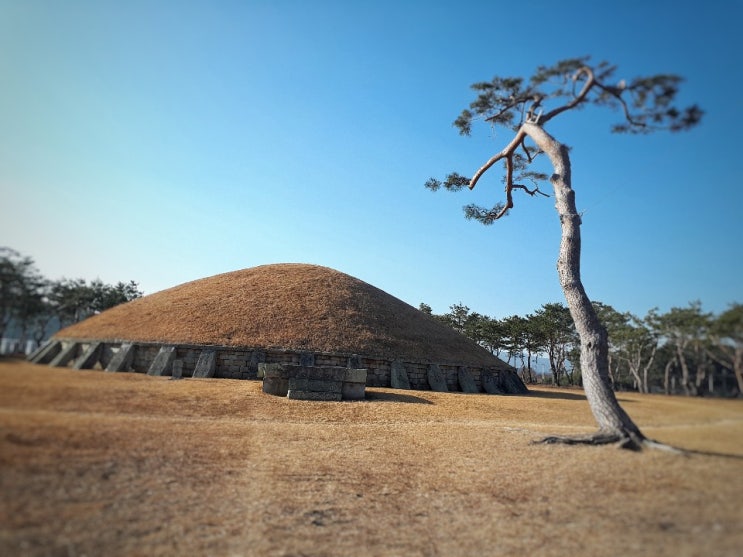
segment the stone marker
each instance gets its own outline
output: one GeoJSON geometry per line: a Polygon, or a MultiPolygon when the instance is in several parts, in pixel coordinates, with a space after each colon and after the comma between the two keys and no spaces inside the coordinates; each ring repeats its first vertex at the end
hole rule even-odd
{"type": "Polygon", "coordinates": [[[192,377],[197,378],[210,378],[214,376],[216,365],[216,350],[203,350],[201,353],[197,361],[192,377]]]}
{"type": "Polygon", "coordinates": [[[172,366],[171,380],[178,380],[183,378],[183,361],[179,359],[173,361],[172,366]]]}
{"type": "Polygon", "coordinates": [[[403,363],[399,360],[394,360],[391,364],[391,375],[390,379],[392,388],[399,389],[405,389],[409,390],[411,388],[408,376],[403,363]]]}
{"type": "MultiPolygon", "coordinates": [[[[286,364],[273,364],[259,363],[259,367],[263,376],[262,390],[265,393],[277,396],[287,396],[288,392],[288,385],[289,373],[286,364]]],[[[297,366],[291,366],[296,368],[297,366]]]]}
{"type": "Polygon", "coordinates": [[[458,380],[460,388],[464,393],[478,393],[479,391],[473,378],[467,367],[462,366],[458,368],[458,380]]]}
{"type": "Polygon", "coordinates": [[[171,368],[176,355],[176,351],[174,346],[161,346],[158,352],[148,370],[146,374],[153,376],[161,376],[167,373],[171,368]]]}
{"type": "Polygon", "coordinates": [[[134,353],[134,345],[130,343],[122,343],[119,350],[114,354],[105,370],[111,372],[127,371],[129,368],[133,359],[134,353]]]}
{"type": "Polygon", "coordinates": [[[361,400],[365,399],[365,390],[367,373],[367,369],[346,369],[345,376],[342,385],[342,399],[347,400],[361,400]]]}
{"type": "Polygon", "coordinates": [[[484,390],[489,394],[504,394],[504,393],[500,386],[500,379],[498,371],[484,370],[481,375],[481,380],[484,390]]]}
{"type": "Polygon", "coordinates": [[[448,392],[448,388],[445,376],[438,364],[430,364],[427,373],[427,377],[431,390],[441,392],[448,392]]]}
{"type": "Polygon", "coordinates": [[[93,342],[83,354],[83,355],[74,362],[73,369],[89,369],[93,368],[99,359],[102,346],[102,342],[93,342]]]}

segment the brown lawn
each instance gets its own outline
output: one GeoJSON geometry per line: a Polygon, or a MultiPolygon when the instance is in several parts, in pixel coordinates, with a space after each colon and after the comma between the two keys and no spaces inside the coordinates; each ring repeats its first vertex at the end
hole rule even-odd
{"type": "Polygon", "coordinates": [[[544,434],[590,432],[593,421],[580,391],[534,389],[530,397],[502,397],[369,388],[366,402],[306,403],[262,394],[259,382],[155,378],[142,375],[51,368],[0,359],[0,555],[76,556],[157,555],[323,555],[703,556],[740,556],[743,544],[743,401],[672,398],[621,393],[620,401],[650,437],[701,452],[688,457],[653,451],[639,454],[607,448],[529,445],[544,434]]]}

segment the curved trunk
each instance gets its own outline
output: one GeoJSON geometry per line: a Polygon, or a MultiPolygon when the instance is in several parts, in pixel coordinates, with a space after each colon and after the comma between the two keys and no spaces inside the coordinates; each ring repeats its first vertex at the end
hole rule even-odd
{"type": "Polygon", "coordinates": [[[581,243],[580,230],[581,218],[576,209],[574,192],[571,186],[570,164],[567,147],[558,142],[537,124],[525,124],[522,129],[550,159],[554,170],[551,180],[553,185],[562,232],[557,268],[560,282],[581,342],[581,369],[586,396],[599,428],[599,435],[605,437],[616,437],[638,447],[646,438],[618,403],[609,381],[607,332],[600,322],[585,291],[580,278],[580,257],[581,243]]]}

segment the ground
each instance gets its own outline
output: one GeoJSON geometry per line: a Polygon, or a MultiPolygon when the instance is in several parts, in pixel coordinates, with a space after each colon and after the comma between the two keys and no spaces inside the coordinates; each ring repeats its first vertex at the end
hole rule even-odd
{"type": "Polygon", "coordinates": [[[329,556],[354,555],[664,556],[737,557],[743,544],[743,402],[620,393],[619,400],[650,437],[699,452],[687,457],[656,451],[637,453],[612,448],[530,445],[542,435],[591,432],[593,420],[581,391],[534,388],[530,396],[511,397],[368,388],[366,401],[334,403],[294,401],[262,394],[259,382],[216,379],[179,380],[134,374],[49,368],[6,359],[0,361],[0,555],[28,556],[219,555],[329,556]]]}

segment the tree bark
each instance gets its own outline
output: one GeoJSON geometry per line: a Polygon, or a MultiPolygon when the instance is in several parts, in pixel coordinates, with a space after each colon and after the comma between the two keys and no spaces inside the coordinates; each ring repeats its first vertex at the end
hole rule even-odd
{"type": "MultiPolygon", "coordinates": [[[[556,200],[556,208],[560,219],[562,233],[557,267],[560,283],[579,336],[581,345],[581,370],[586,397],[599,427],[598,433],[585,442],[603,443],[618,442],[625,448],[640,449],[646,440],[644,435],[618,403],[609,381],[608,356],[608,336],[606,330],[601,324],[581,282],[580,267],[581,238],[580,233],[581,218],[576,209],[575,194],[572,188],[570,161],[567,147],[558,142],[539,125],[528,123],[521,128],[549,158],[553,166],[554,173],[551,178],[556,200]]],[[[547,438],[545,442],[558,442],[566,440],[558,438],[547,438]]]]}

